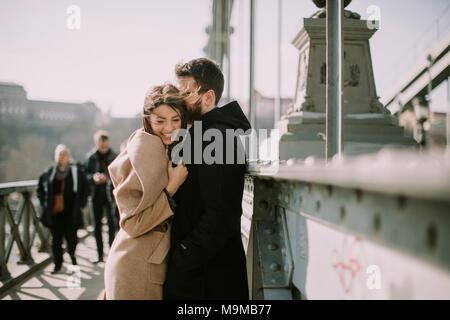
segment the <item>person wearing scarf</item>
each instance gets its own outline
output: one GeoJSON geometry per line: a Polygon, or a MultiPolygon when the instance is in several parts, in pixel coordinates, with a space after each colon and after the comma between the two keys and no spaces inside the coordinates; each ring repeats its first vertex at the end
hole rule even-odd
{"type": "Polygon", "coordinates": [[[41,219],[43,224],[50,229],[52,237],[52,249],[54,261],[54,269],[52,273],[56,273],[61,271],[63,264],[63,251],[62,246],[63,238],[65,238],[67,243],[67,250],[70,256],[73,266],[77,264],[75,252],[78,240],[77,233],[77,229],[83,226],[81,211],[86,204],[87,200],[87,180],[81,166],[71,162],[70,151],[65,145],[61,144],[55,148],[55,163],[50,166],[39,178],[38,188],[37,192],[42,208],[42,214],[41,219]]]}

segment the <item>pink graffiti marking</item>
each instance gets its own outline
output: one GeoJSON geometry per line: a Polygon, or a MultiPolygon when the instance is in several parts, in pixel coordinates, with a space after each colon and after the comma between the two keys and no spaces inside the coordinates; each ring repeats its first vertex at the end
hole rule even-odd
{"type": "Polygon", "coordinates": [[[359,238],[355,238],[351,244],[345,238],[342,244],[342,250],[339,251],[335,248],[332,252],[333,267],[336,271],[340,280],[340,282],[345,292],[348,293],[352,290],[356,277],[361,268],[361,265],[359,261],[359,249],[361,245],[361,242],[359,238]]]}

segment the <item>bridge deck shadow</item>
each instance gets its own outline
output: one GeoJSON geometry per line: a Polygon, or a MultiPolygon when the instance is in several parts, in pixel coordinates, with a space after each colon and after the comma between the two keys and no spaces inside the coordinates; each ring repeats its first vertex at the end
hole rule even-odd
{"type": "MultiPolygon", "coordinates": [[[[96,243],[93,234],[79,240],[77,247],[76,253],[78,266],[72,266],[70,260],[68,253],[64,253],[64,264],[61,272],[55,274],[51,274],[54,267],[52,263],[41,269],[24,281],[13,287],[2,297],[2,300],[95,300],[103,298],[104,282],[103,274],[104,263],[93,264],[97,257],[96,243]]],[[[105,260],[109,249],[106,244],[105,249],[105,260]]]]}

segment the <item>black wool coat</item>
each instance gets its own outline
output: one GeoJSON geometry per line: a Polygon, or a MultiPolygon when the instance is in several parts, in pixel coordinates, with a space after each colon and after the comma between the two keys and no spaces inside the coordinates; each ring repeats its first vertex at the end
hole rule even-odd
{"type": "MultiPolygon", "coordinates": [[[[240,129],[247,131],[251,127],[237,102],[232,102],[225,106],[211,110],[200,118],[202,125],[202,133],[211,128],[218,129],[223,140],[223,164],[218,163],[208,164],[204,160],[199,164],[192,163],[195,157],[195,130],[193,125],[189,130],[191,141],[191,160],[183,150],[183,158],[188,170],[188,177],[174,196],[176,207],[172,224],[171,245],[166,281],[164,285],[164,299],[248,299],[248,289],[245,252],[243,246],[240,233],[245,167],[245,152],[242,163],[226,164],[226,129],[240,129]]],[[[230,150],[237,154],[237,149],[243,150],[238,138],[234,137],[232,143],[230,150]]],[[[209,146],[215,138],[210,141],[206,141],[201,144],[201,155],[209,146]]]]}
{"type": "MultiPolygon", "coordinates": [[[[65,220],[72,224],[76,228],[80,228],[84,226],[81,209],[85,207],[87,203],[88,191],[88,182],[82,165],[78,164],[69,164],[69,172],[65,180],[64,194],[64,210],[65,220]]],[[[52,165],[40,175],[37,189],[37,193],[42,209],[42,213],[41,220],[44,226],[51,228],[53,225],[53,215],[54,181],[56,173],[56,165],[52,165]]]]}
{"type": "Polygon", "coordinates": [[[103,186],[95,184],[93,178],[94,174],[98,172],[102,172],[100,161],[100,156],[99,151],[96,149],[90,151],[87,155],[87,159],[85,165],[85,170],[89,185],[89,195],[95,197],[100,192],[106,192],[106,197],[109,202],[114,202],[114,198],[112,192],[113,188],[109,174],[107,168],[118,155],[111,149],[109,149],[106,155],[105,171],[103,172],[107,178],[106,184],[103,186]]]}

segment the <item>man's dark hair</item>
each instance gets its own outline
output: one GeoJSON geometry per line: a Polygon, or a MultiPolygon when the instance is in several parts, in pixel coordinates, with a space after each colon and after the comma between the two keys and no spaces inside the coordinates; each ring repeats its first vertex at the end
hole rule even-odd
{"type": "Polygon", "coordinates": [[[212,60],[205,58],[197,58],[183,64],[177,64],[175,68],[175,73],[177,77],[192,76],[200,87],[199,93],[203,93],[209,90],[213,90],[215,94],[215,104],[217,105],[222,95],[224,87],[224,77],[222,72],[218,64],[212,60]]]}
{"type": "Polygon", "coordinates": [[[107,131],[103,130],[99,129],[101,130],[96,131],[94,135],[94,140],[95,142],[99,141],[103,142],[107,140],[109,140],[109,133],[107,131]]]}

